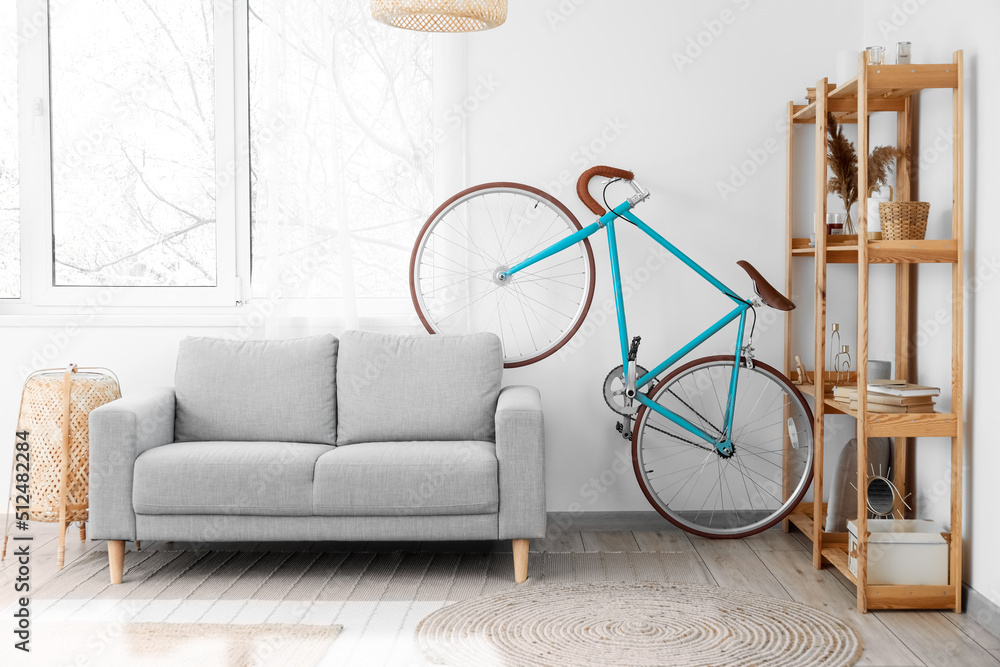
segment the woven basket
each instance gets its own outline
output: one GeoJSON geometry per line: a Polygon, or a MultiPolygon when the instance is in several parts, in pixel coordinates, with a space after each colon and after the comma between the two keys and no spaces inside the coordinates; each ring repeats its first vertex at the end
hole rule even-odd
{"type": "Polygon", "coordinates": [[[919,240],[925,238],[930,202],[920,202],[900,201],[898,202],[880,202],[878,206],[881,230],[883,239],[890,240],[919,240]]]}
{"type": "MultiPolygon", "coordinates": [[[[41,522],[58,522],[60,518],[60,493],[64,440],[65,396],[64,371],[34,373],[25,383],[17,428],[19,432],[27,431],[30,461],[29,491],[30,495],[29,519],[41,522]]],[[[114,376],[95,372],[73,372],[70,376],[71,389],[69,419],[69,473],[67,487],[66,523],[85,522],[88,518],[89,474],[89,413],[96,408],[121,397],[119,385],[114,376]]]]}

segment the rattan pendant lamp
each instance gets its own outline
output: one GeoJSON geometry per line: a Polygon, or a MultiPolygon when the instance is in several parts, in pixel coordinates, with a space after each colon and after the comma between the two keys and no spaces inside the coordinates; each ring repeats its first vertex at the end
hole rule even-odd
{"type": "Polygon", "coordinates": [[[486,30],[500,26],[505,22],[507,14],[507,0],[371,0],[371,13],[375,19],[390,26],[424,32],[472,32],[486,30]]]}

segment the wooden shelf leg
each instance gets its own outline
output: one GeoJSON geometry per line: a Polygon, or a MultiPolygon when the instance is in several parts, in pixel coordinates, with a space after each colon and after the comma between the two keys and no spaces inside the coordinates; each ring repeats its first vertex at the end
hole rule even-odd
{"type": "MultiPolygon", "coordinates": [[[[858,533],[857,608],[860,613],[867,613],[867,546],[868,540],[867,517],[867,477],[868,473],[866,416],[867,412],[867,389],[869,281],[866,198],[868,183],[868,161],[866,157],[858,160],[858,288],[857,311],[857,370],[858,404],[856,424],[857,450],[857,468],[856,485],[858,490],[857,515],[856,523],[858,533]]],[[[866,56],[862,52],[859,56],[858,96],[858,156],[869,156],[868,89],[866,56]]]]}
{"type": "MultiPolygon", "coordinates": [[[[785,295],[791,298],[793,265],[792,260],[792,194],[794,121],[793,123],[794,105],[790,100],[787,106],[786,176],[788,183],[786,190],[786,247],[785,270],[785,295]]],[[[784,409],[783,442],[783,467],[782,472],[783,502],[789,498],[793,490],[788,465],[791,455],[791,451],[787,427],[787,421],[790,416],[790,406],[784,409]]],[[[784,344],[785,350],[784,371],[785,377],[790,377],[793,354],[791,349],[792,325],[792,311],[787,311],[784,316],[784,344]]],[[[790,529],[790,522],[787,518],[781,521],[783,532],[788,533],[790,529]]]]}
{"type": "Polygon", "coordinates": [[[964,283],[964,116],[963,86],[964,70],[963,52],[959,50],[954,53],[954,61],[957,66],[957,85],[953,93],[953,117],[954,131],[953,154],[953,210],[952,233],[959,251],[952,275],[952,412],[958,416],[956,433],[951,443],[951,531],[950,554],[950,580],[955,589],[954,612],[962,613],[962,526],[963,434],[964,430],[963,361],[964,335],[963,313],[964,283]]]}
{"type": "Polygon", "coordinates": [[[815,320],[814,377],[814,419],[813,542],[813,564],[816,569],[822,569],[823,532],[826,517],[823,508],[823,468],[825,419],[824,388],[826,348],[826,280],[827,274],[826,251],[826,182],[827,166],[826,162],[827,108],[827,79],[823,77],[816,85],[815,156],[815,218],[814,223],[815,239],[815,320]]]}

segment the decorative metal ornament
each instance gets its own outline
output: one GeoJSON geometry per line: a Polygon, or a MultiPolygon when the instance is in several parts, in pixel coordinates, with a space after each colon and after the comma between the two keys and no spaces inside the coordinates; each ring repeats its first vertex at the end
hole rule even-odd
{"type": "Polygon", "coordinates": [[[371,11],[373,18],[385,24],[398,28],[426,32],[445,32],[449,33],[482,31],[498,27],[506,21],[507,13],[507,0],[371,0],[371,11]]]}
{"type": "MultiPolygon", "coordinates": [[[[904,519],[902,508],[911,509],[906,500],[901,495],[898,489],[888,477],[891,469],[882,474],[881,465],[876,473],[874,466],[871,466],[871,474],[867,476],[867,507],[870,519],[904,519]]],[[[853,483],[852,487],[857,488],[853,483]]]]}

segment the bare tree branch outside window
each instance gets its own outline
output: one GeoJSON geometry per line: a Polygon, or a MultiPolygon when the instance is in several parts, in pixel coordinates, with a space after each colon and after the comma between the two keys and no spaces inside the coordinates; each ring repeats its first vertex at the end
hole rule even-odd
{"type": "Polygon", "coordinates": [[[213,16],[212,0],[95,0],[62,4],[50,17],[54,253],[56,285],[212,286],[216,284],[215,128],[213,16]]]}
{"type": "Polygon", "coordinates": [[[411,245],[432,204],[432,55],[429,35],[388,28],[371,19],[368,0],[249,0],[253,277],[255,294],[269,293],[276,283],[284,297],[368,299],[408,296],[407,270],[411,245]],[[324,258],[306,278],[294,271],[296,264],[316,256],[324,258]]]}

